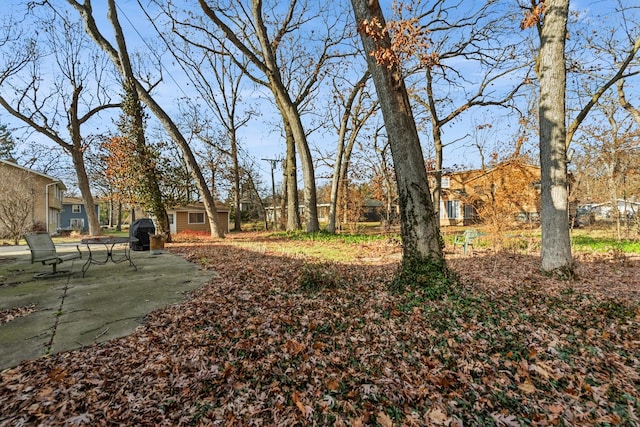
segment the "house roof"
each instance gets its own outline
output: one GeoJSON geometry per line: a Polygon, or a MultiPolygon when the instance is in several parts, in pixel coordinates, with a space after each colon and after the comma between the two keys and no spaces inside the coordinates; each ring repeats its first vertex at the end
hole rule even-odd
{"type": "MultiPolygon", "coordinates": [[[[64,196],[63,199],[62,203],[63,205],[68,204],[72,204],[77,205],[75,204],[83,205],[84,203],[83,199],[79,197],[69,196],[64,196]]],[[[94,199],[94,205],[99,205],[99,201],[96,199],[94,199]]]]}
{"type": "Polygon", "coordinates": [[[63,182],[58,178],[39,172],[19,165],[13,162],[6,160],[0,159],[0,163],[31,173],[45,178],[57,183],[61,186],[63,190],[67,189],[63,182]]]}
{"type": "Polygon", "coordinates": [[[63,197],[63,199],[62,203],[65,204],[83,204],[83,200],[82,198],[74,197],[63,197]]]}
{"type": "MultiPolygon", "coordinates": [[[[197,211],[205,211],[204,204],[201,202],[196,202],[186,205],[167,208],[167,212],[176,211],[174,212],[197,211]]],[[[216,209],[220,212],[229,212],[230,209],[226,206],[220,203],[216,202],[216,209]]]]}
{"type": "MultiPolygon", "coordinates": [[[[618,205],[622,204],[623,205],[636,206],[640,206],[640,202],[639,202],[632,200],[626,199],[618,199],[616,200],[618,205]]],[[[595,204],[586,204],[582,206],[587,206],[591,208],[607,207],[611,205],[611,201],[607,201],[607,202],[595,204]]]]}
{"type": "Polygon", "coordinates": [[[502,169],[507,166],[513,164],[527,168],[540,169],[539,166],[516,160],[512,159],[501,162],[494,166],[490,168],[486,169],[474,169],[461,171],[451,172],[443,174],[443,177],[449,177],[459,175],[465,176],[462,180],[463,183],[467,183],[485,176],[490,174],[497,170],[502,169]]]}

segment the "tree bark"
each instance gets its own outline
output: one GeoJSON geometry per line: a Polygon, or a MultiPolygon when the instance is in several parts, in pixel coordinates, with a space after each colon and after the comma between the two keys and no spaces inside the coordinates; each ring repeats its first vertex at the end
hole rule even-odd
{"type": "Polygon", "coordinates": [[[234,204],[235,213],[234,222],[234,231],[239,232],[241,231],[241,225],[242,221],[241,214],[241,199],[240,176],[239,162],[238,157],[237,136],[236,136],[235,128],[230,134],[231,154],[233,165],[233,182],[234,204]]]}
{"type": "MultiPolygon", "coordinates": [[[[256,34],[260,43],[270,87],[276,99],[276,104],[285,122],[285,126],[292,137],[301,162],[304,185],[303,189],[305,210],[305,226],[307,232],[319,231],[319,225],[317,211],[317,201],[315,177],[315,172],[310,150],[297,106],[292,100],[281,78],[280,72],[262,17],[262,2],[258,0],[252,0],[252,12],[256,25],[256,34]]],[[[293,143],[287,137],[287,144],[293,143]]]]}
{"type": "Polygon", "coordinates": [[[360,32],[369,67],[378,95],[393,157],[398,189],[401,220],[401,231],[403,243],[403,262],[411,261],[415,259],[434,259],[444,266],[444,261],[440,235],[429,188],[422,151],[406,88],[397,65],[391,64],[379,64],[370,54],[380,48],[390,52],[390,40],[388,34],[380,34],[377,43],[362,30],[362,23],[377,20],[384,29],[385,21],[378,2],[365,0],[352,0],[357,26],[360,32]]]}
{"type": "Polygon", "coordinates": [[[569,232],[566,141],[567,137],[565,107],[566,84],[565,49],[569,0],[547,0],[547,6],[540,34],[539,65],[540,98],[539,105],[540,129],[540,150],[542,205],[541,213],[542,231],[541,268],[543,272],[569,278],[573,273],[573,267],[569,232]]]}
{"type": "Polygon", "coordinates": [[[295,231],[301,229],[301,223],[299,211],[299,205],[297,179],[297,168],[295,142],[289,125],[287,120],[284,120],[286,144],[286,158],[285,163],[286,185],[287,220],[286,231],[295,231]]]}
{"type": "Polygon", "coordinates": [[[95,208],[95,204],[85,167],[84,159],[82,151],[74,149],[71,153],[72,160],[78,181],[78,185],[84,205],[87,216],[90,236],[97,236],[102,235],[102,230],[99,223],[99,219],[95,208]]]}

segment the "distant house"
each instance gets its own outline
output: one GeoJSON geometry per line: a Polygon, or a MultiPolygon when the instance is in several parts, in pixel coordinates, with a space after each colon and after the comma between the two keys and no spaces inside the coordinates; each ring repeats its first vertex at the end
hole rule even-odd
{"type": "MultiPolygon", "coordinates": [[[[59,231],[60,230],[69,231],[73,230],[75,231],[86,232],[88,229],[88,218],[82,198],[72,197],[63,197],[59,231]]],[[[100,209],[97,202],[94,207],[97,215],[100,217],[100,209]]]]}
{"type": "MultiPolygon", "coordinates": [[[[55,233],[60,225],[60,216],[63,194],[66,188],[62,181],[55,177],[29,169],[6,160],[0,160],[0,179],[2,186],[2,203],[16,203],[15,200],[27,201],[28,211],[27,223],[31,228],[36,227],[40,224],[44,231],[55,233]],[[7,196],[14,198],[12,202],[7,196]]],[[[17,210],[17,204],[12,207],[17,210]]],[[[0,222],[0,228],[4,227],[0,222]]]]}
{"type": "MultiPolygon", "coordinates": [[[[176,207],[167,209],[167,213],[169,217],[170,231],[173,235],[184,231],[203,231],[210,232],[209,220],[204,207],[202,203],[194,203],[184,206],[176,207]]],[[[229,232],[229,223],[230,209],[222,205],[216,205],[218,216],[218,221],[224,233],[229,232]]]]}
{"type": "MultiPolygon", "coordinates": [[[[588,205],[586,211],[593,214],[595,220],[614,220],[616,216],[612,207],[612,202],[607,202],[605,203],[588,205]]],[[[617,199],[617,207],[621,218],[627,217],[628,218],[635,218],[640,212],[640,203],[634,200],[624,199],[617,199]]]]}
{"type": "MultiPolygon", "coordinates": [[[[384,217],[384,203],[378,200],[366,198],[359,205],[352,209],[360,216],[359,221],[368,222],[380,222],[384,217]]],[[[328,203],[322,203],[317,205],[318,219],[325,222],[329,220],[330,204],[328,203]]],[[[304,209],[301,212],[302,215],[304,213],[304,209]]],[[[340,210],[340,206],[337,208],[340,210]]]]}
{"type": "Polygon", "coordinates": [[[513,221],[530,221],[539,219],[540,195],[540,167],[514,160],[503,162],[489,169],[472,170],[456,172],[444,173],[442,177],[442,190],[440,206],[440,221],[442,225],[467,225],[476,223],[480,221],[480,213],[499,209],[511,215],[513,221]]]}

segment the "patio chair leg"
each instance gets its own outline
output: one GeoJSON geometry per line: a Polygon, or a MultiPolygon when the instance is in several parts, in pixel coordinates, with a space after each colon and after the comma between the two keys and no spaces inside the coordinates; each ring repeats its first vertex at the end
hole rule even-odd
{"type": "Polygon", "coordinates": [[[34,278],[38,279],[43,278],[52,278],[70,275],[73,273],[73,259],[72,261],[71,270],[58,270],[57,267],[57,263],[52,264],[53,270],[50,272],[45,272],[34,274],[34,278]]]}

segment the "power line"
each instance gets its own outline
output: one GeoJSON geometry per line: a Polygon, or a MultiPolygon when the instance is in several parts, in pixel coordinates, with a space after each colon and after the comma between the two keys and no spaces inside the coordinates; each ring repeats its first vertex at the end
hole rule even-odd
{"type": "MultiPolygon", "coordinates": [[[[163,69],[176,86],[185,97],[189,97],[168,69],[162,65],[162,59],[146,40],[141,34],[138,29],[129,18],[122,8],[116,3],[116,7],[125,18],[134,31],[145,45],[149,51],[155,56],[158,61],[159,66],[163,69]]],[[[149,16],[146,11],[138,1],[138,4],[149,21],[153,27],[163,40],[164,42],[164,39],[149,16]]]]}

